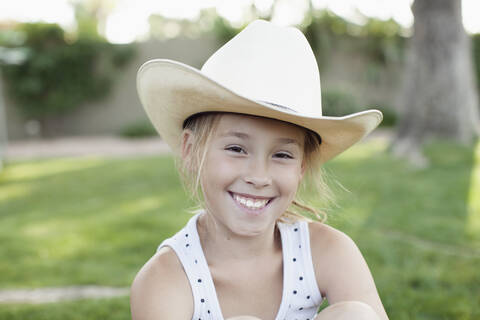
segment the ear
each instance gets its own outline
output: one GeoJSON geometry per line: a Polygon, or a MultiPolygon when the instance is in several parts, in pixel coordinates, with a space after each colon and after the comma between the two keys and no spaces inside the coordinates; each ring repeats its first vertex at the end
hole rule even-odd
{"type": "Polygon", "coordinates": [[[193,132],[189,129],[185,129],[182,133],[181,140],[181,154],[182,160],[184,160],[188,157],[189,157],[192,151],[193,144],[194,140],[193,132]]]}

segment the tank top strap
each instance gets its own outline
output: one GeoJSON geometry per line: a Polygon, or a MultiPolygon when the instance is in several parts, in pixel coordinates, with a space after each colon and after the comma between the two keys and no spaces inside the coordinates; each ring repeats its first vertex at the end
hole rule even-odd
{"type": "Polygon", "coordinates": [[[319,306],[323,299],[317,284],[311,252],[309,229],[307,221],[301,220],[292,223],[277,223],[279,229],[281,233],[283,255],[284,267],[284,286],[282,302],[277,319],[313,319],[319,306]]]}
{"type": "Polygon", "coordinates": [[[159,246],[157,251],[163,247],[167,246],[173,249],[181,263],[189,281],[191,288],[194,301],[194,310],[192,320],[214,320],[223,319],[220,307],[218,301],[213,281],[201,245],[197,229],[197,220],[201,213],[198,213],[190,219],[185,227],[172,237],[163,241],[159,246]]]}

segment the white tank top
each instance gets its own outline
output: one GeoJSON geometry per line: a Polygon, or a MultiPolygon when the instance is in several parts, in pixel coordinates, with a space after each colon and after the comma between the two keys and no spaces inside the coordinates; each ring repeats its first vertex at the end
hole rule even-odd
{"type": "MultiPolygon", "coordinates": [[[[281,303],[275,319],[280,320],[313,320],[322,301],[322,297],[316,282],[310,248],[310,239],[307,221],[299,221],[293,224],[277,223],[281,236],[283,260],[283,291],[281,303]]],[[[182,264],[192,289],[194,304],[194,310],[192,320],[224,320],[223,316],[221,311],[213,281],[201,245],[197,230],[197,220],[201,213],[198,213],[190,219],[186,226],[171,238],[167,239],[161,243],[157,250],[165,246],[172,248],[182,264]]]]}

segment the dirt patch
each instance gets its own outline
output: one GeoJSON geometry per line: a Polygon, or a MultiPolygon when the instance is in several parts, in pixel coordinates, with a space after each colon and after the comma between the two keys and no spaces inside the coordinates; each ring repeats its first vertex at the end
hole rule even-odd
{"type": "Polygon", "coordinates": [[[129,288],[108,287],[96,286],[70,286],[68,287],[48,288],[26,289],[0,290],[0,304],[5,304],[24,303],[35,304],[84,299],[93,299],[117,297],[129,295],[129,288]]]}

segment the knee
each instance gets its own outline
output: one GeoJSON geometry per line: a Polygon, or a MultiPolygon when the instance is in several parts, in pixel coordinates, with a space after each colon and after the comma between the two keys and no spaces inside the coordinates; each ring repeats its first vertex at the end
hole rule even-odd
{"type": "Polygon", "coordinates": [[[323,310],[318,316],[315,320],[323,320],[334,319],[338,320],[342,319],[371,320],[379,320],[378,316],[371,306],[365,303],[358,301],[344,301],[332,305],[323,310]]]}

